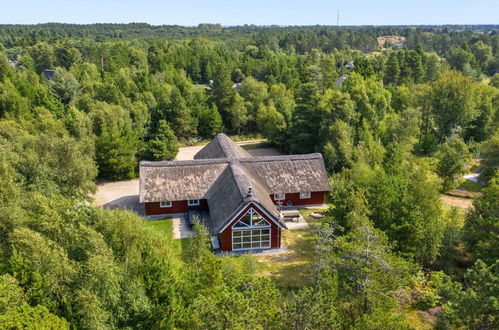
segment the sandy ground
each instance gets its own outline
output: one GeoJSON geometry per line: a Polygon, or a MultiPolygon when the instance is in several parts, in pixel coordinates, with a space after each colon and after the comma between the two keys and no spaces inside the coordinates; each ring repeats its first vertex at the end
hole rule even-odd
{"type": "MultiPolygon", "coordinates": [[[[144,208],[139,202],[139,179],[132,179],[134,180],[117,181],[113,182],[107,181],[101,181],[97,183],[97,193],[94,195],[95,203],[98,206],[109,208],[123,208],[133,210],[142,215],[144,214],[144,208]]],[[[175,160],[191,160],[197,152],[203,148],[203,146],[181,147],[175,160]]],[[[282,155],[277,149],[271,148],[262,148],[258,149],[251,149],[247,151],[254,156],[277,155],[282,155]]],[[[178,219],[177,224],[178,234],[179,237],[188,237],[189,233],[183,234],[181,221],[178,219]]],[[[241,142],[240,145],[254,144],[256,142],[241,142]]]]}
{"type": "Polygon", "coordinates": [[[94,195],[95,203],[98,206],[109,208],[123,208],[135,210],[140,214],[143,214],[143,206],[139,204],[139,179],[132,179],[134,180],[114,181],[116,182],[104,181],[97,182],[97,193],[94,195]]]}
{"type": "Polygon", "coordinates": [[[450,196],[445,194],[440,194],[440,198],[443,204],[444,204],[465,209],[468,209],[472,207],[473,199],[469,199],[450,196]]]}
{"type": "MultiPolygon", "coordinates": [[[[198,152],[205,146],[194,146],[190,147],[185,147],[179,148],[179,152],[175,158],[175,160],[192,160],[197,152],[198,152]]],[[[270,156],[283,155],[278,149],[272,148],[258,148],[256,149],[250,149],[246,150],[254,157],[263,156],[270,156]]],[[[237,144],[242,146],[246,145],[255,144],[255,142],[249,143],[251,142],[242,142],[237,144]]]]}

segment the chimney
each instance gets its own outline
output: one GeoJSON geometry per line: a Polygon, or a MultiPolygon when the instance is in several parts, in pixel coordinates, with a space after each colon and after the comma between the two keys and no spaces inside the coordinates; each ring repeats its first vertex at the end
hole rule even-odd
{"type": "Polygon", "coordinates": [[[251,185],[248,190],[248,196],[252,196],[253,194],[253,188],[251,185]]]}

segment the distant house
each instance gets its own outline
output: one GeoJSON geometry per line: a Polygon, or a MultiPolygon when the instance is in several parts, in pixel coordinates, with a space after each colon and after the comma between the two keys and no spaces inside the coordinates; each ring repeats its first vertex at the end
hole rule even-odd
{"type": "Polygon", "coordinates": [[[45,69],[43,72],[44,77],[48,80],[53,80],[55,76],[56,71],[54,70],[49,69],[45,69]]]}
{"type": "Polygon", "coordinates": [[[281,218],[280,209],[285,207],[319,205],[324,203],[325,194],[330,188],[322,156],[319,153],[300,155],[253,157],[224,134],[219,134],[206,146],[195,155],[194,160],[154,162],[146,161],[140,162],[140,202],[144,203],[146,215],[183,214],[191,210],[203,211],[206,215],[204,222],[210,233],[213,242],[223,251],[240,251],[258,249],[280,248],[281,244],[281,230],[287,228],[281,218]]]}

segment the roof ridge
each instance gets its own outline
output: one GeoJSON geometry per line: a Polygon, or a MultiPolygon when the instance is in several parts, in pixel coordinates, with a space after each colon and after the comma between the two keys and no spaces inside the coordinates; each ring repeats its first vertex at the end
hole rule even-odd
{"type": "Polygon", "coordinates": [[[222,133],[218,133],[216,137],[222,150],[226,157],[227,158],[237,158],[233,149],[232,150],[232,146],[230,144],[227,140],[229,140],[228,136],[222,133]]]}
{"type": "Polygon", "coordinates": [[[239,191],[242,199],[245,200],[248,195],[249,187],[251,187],[251,183],[249,179],[248,180],[247,175],[241,167],[237,159],[232,159],[229,166],[232,173],[232,175],[235,181],[239,191]]]}
{"type": "Polygon", "coordinates": [[[204,165],[217,164],[238,162],[236,163],[249,163],[256,162],[273,161],[296,160],[323,159],[321,153],[312,153],[310,154],[282,155],[276,156],[243,157],[223,158],[194,159],[190,160],[183,160],[161,161],[140,161],[139,165],[143,167],[156,167],[179,166],[204,165]]]}
{"type": "Polygon", "coordinates": [[[161,161],[140,161],[138,166],[145,167],[157,167],[178,166],[183,166],[202,165],[221,164],[226,163],[230,163],[230,159],[224,158],[212,158],[208,159],[201,159],[183,160],[161,161]]]}

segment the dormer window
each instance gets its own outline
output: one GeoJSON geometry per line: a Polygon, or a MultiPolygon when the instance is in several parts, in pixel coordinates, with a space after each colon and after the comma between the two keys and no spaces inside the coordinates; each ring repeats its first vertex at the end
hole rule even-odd
{"type": "Polygon", "coordinates": [[[309,192],[300,192],[300,199],[309,199],[311,197],[311,193],[309,192]]]}
{"type": "Polygon", "coordinates": [[[195,200],[188,200],[188,206],[196,206],[200,205],[200,201],[197,199],[195,200]]]}

